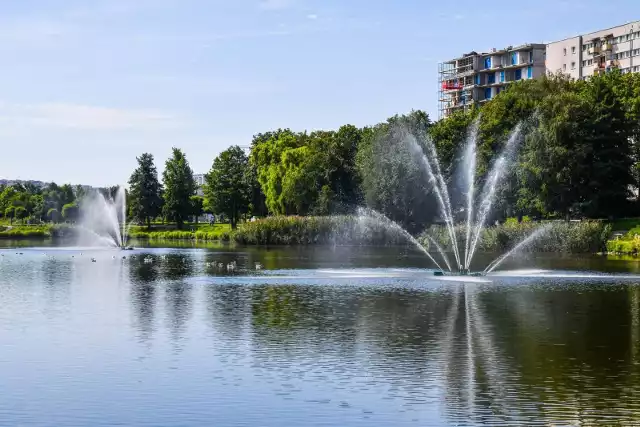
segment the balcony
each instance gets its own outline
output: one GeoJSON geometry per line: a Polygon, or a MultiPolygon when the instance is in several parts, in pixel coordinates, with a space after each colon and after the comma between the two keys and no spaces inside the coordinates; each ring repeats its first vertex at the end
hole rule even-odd
{"type": "Polygon", "coordinates": [[[602,47],[602,51],[611,51],[613,48],[612,44],[609,42],[605,42],[602,47]]]}
{"type": "Polygon", "coordinates": [[[590,48],[589,47],[588,53],[591,55],[596,55],[600,54],[601,50],[599,46],[594,46],[590,48]]]}

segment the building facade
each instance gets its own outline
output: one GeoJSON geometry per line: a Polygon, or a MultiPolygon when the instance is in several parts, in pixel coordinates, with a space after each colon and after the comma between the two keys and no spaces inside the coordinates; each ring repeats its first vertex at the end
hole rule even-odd
{"type": "Polygon", "coordinates": [[[199,196],[204,196],[203,185],[204,187],[205,181],[205,174],[193,174],[194,181],[196,182],[197,187],[196,194],[199,196]]]}
{"type": "Polygon", "coordinates": [[[568,75],[575,79],[583,79],[616,68],[620,69],[623,73],[632,72],[640,72],[640,21],[630,23],[546,44],[546,67],[549,73],[556,73],[560,72],[568,75]]]}
{"type": "Polygon", "coordinates": [[[439,64],[439,118],[447,117],[456,111],[469,109],[475,105],[483,103],[493,98],[498,94],[510,83],[521,80],[538,78],[546,73],[545,60],[545,44],[526,44],[517,47],[510,46],[502,50],[493,49],[489,52],[483,53],[471,52],[460,57],[439,64]]]}

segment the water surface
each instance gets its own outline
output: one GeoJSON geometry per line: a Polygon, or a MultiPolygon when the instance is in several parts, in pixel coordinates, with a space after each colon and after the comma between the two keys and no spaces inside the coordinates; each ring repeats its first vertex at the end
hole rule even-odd
{"type": "Polygon", "coordinates": [[[267,250],[258,248],[148,248],[125,253],[82,249],[25,248],[0,250],[0,425],[45,426],[179,425],[188,426],[220,426],[589,425],[640,425],[640,278],[635,259],[541,256],[509,262],[501,274],[468,282],[435,280],[424,257],[400,248],[296,248],[267,250]],[[216,266],[236,261],[239,269],[231,273],[216,266]],[[265,267],[256,271],[256,261],[265,267]]]}

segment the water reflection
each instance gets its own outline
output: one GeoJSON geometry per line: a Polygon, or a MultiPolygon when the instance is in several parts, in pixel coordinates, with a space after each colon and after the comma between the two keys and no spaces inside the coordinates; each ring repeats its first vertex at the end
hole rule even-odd
{"type": "MultiPolygon", "coordinates": [[[[0,262],[0,329],[4,346],[0,366],[3,389],[12,391],[0,403],[0,417],[10,425],[41,425],[55,419],[58,425],[71,425],[79,419],[95,421],[92,425],[135,424],[174,425],[180,423],[205,425],[215,418],[223,424],[286,425],[640,425],[640,284],[570,280],[501,278],[493,283],[459,283],[401,279],[391,271],[378,277],[321,281],[291,277],[266,283],[250,267],[256,262],[299,267],[292,251],[244,252],[187,249],[140,252],[124,260],[105,254],[95,262],[71,255],[8,257],[0,262]],[[114,402],[132,402],[121,410],[103,414],[83,398],[104,395],[103,404],[113,408],[114,402]],[[209,269],[206,264],[237,262],[242,274],[209,269]],[[26,395],[43,406],[40,410],[18,410],[26,395]],[[38,363],[24,363],[39,354],[38,363]]],[[[330,266],[350,260],[321,257],[320,251],[301,254],[299,264],[330,266]]],[[[316,270],[303,270],[305,278],[321,274],[316,270]]]]}

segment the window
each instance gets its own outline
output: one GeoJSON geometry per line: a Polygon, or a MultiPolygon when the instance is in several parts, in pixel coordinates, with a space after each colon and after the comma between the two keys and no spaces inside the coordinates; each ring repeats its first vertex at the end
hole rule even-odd
{"type": "Polygon", "coordinates": [[[587,50],[587,44],[583,44],[582,46],[582,50],[585,51],[587,50]]]}
{"type": "Polygon", "coordinates": [[[585,60],[582,61],[582,66],[585,67],[587,66],[587,61],[585,60]]]}
{"type": "Polygon", "coordinates": [[[562,66],[563,71],[566,71],[566,64],[563,64],[563,68],[562,66]]]}
{"type": "Polygon", "coordinates": [[[495,82],[495,74],[492,73],[487,75],[488,79],[487,84],[494,84],[495,82]]]}
{"type": "Polygon", "coordinates": [[[527,69],[527,77],[528,79],[532,79],[533,77],[533,67],[531,66],[530,65],[527,69]]]}
{"type": "Polygon", "coordinates": [[[490,88],[485,88],[484,95],[485,95],[485,99],[491,99],[492,95],[492,89],[490,88]]]}
{"type": "Polygon", "coordinates": [[[512,52],[511,55],[511,65],[516,65],[517,63],[517,54],[516,52],[512,52]]]}
{"type": "Polygon", "coordinates": [[[522,76],[522,69],[518,69],[516,70],[515,71],[515,79],[516,81],[521,80],[522,76]]]}
{"type": "Polygon", "coordinates": [[[529,54],[529,62],[532,63],[533,63],[533,51],[530,51],[529,54]]]}
{"type": "Polygon", "coordinates": [[[587,65],[591,66],[592,64],[593,66],[593,59],[589,59],[587,62],[587,65]]]}
{"type": "Polygon", "coordinates": [[[565,57],[567,53],[567,49],[565,48],[563,48],[563,54],[565,57]]]}
{"type": "Polygon", "coordinates": [[[486,57],[484,60],[484,65],[486,69],[491,68],[491,57],[486,57]]]}
{"type": "Polygon", "coordinates": [[[571,64],[571,69],[574,70],[576,65],[575,61],[574,63],[573,61],[571,64]]]}
{"type": "Polygon", "coordinates": [[[633,72],[640,72],[640,66],[634,66],[633,68],[633,72]]]}
{"type": "Polygon", "coordinates": [[[481,76],[480,74],[476,74],[475,77],[475,83],[476,85],[480,85],[481,83],[481,76]]]}
{"type": "Polygon", "coordinates": [[[571,50],[572,54],[575,54],[576,52],[576,47],[574,46],[570,48],[572,49],[571,50]]]}
{"type": "Polygon", "coordinates": [[[505,80],[505,72],[503,69],[500,73],[500,82],[504,82],[505,80]]]}

